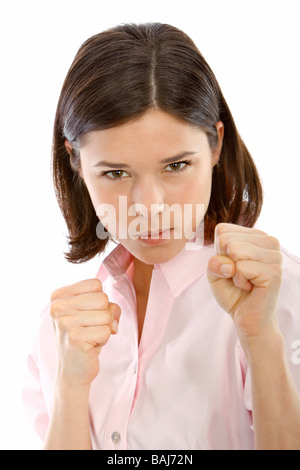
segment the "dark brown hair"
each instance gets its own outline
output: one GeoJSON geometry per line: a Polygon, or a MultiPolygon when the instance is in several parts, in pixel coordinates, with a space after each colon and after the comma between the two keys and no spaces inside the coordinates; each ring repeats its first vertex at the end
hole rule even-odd
{"type": "Polygon", "coordinates": [[[253,227],[261,211],[263,196],[261,183],[253,161],[236,128],[233,118],[213,72],[193,42],[185,33],[173,26],[157,23],[121,25],[95,35],[84,42],[78,51],[65,79],[59,99],[54,124],[52,169],[55,189],[59,205],[68,227],[70,252],[65,254],[67,260],[74,263],[87,261],[104,250],[109,238],[104,240],[97,237],[96,228],[99,222],[86,187],[78,173],[80,166],[80,147],[87,133],[116,126],[138,117],[151,108],[156,107],[167,112],[188,123],[199,127],[207,133],[211,149],[217,145],[216,122],[222,121],[225,129],[220,160],[213,170],[211,198],[205,217],[205,244],[213,243],[216,223],[224,222],[253,227]],[[70,156],[65,147],[66,138],[73,146],[70,156]]]}

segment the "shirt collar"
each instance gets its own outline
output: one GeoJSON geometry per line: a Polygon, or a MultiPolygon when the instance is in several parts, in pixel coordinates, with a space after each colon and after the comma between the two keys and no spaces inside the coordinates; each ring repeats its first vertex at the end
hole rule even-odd
{"type": "MultiPolygon", "coordinates": [[[[168,261],[163,263],[154,265],[154,270],[161,269],[175,298],[187,287],[206,272],[208,262],[211,256],[213,256],[214,244],[203,246],[203,239],[197,236],[198,230],[196,236],[191,240],[186,243],[184,247],[175,257],[168,261]]],[[[104,268],[117,282],[124,276],[134,257],[120,242],[115,249],[103,260],[102,265],[100,269],[104,268]]]]}

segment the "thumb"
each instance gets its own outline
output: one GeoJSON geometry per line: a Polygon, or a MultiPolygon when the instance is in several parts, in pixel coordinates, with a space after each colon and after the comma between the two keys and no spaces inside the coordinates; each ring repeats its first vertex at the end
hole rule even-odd
{"type": "Polygon", "coordinates": [[[115,303],[111,302],[109,302],[109,310],[111,311],[113,318],[113,323],[117,322],[116,329],[121,315],[121,309],[119,305],[115,303]]]}
{"type": "Polygon", "coordinates": [[[234,276],[235,272],[235,265],[233,261],[229,258],[225,256],[221,255],[214,255],[209,261],[207,269],[207,276],[210,283],[212,283],[219,279],[224,278],[230,278],[234,276]]]}

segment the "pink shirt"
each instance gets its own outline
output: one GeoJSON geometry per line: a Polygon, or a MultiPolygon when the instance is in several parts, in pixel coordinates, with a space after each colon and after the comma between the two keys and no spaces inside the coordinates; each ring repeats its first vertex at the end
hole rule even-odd
{"type": "MultiPolygon", "coordinates": [[[[100,372],[92,384],[90,398],[91,433],[93,449],[118,450],[161,449],[165,450],[254,449],[254,436],[252,424],[250,378],[245,357],[238,340],[232,319],[219,306],[212,295],[206,274],[208,260],[216,253],[213,245],[197,250],[183,250],[169,262],[154,265],[142,337],[138,346],[138,335],[135,291],[129,273],[132,256],[120,243],[103,261],[97,274],[110,301],[118,303],[122,310],[118,335],[112,335],[100,354],[100,372]]],[[[23,400],[38,434],[43,440],[47,428],[53,395],[56,366],[56,352],[52,322],[48,305],[40,317],[39,330],[34,348],[28,359],[28,370],[23,395],[23,400]]],[[[287,360],[297,388],[300,392],[300,260],[283,249],[283,277],[278,305],[278,319],[285,341],[287,360]]]]}

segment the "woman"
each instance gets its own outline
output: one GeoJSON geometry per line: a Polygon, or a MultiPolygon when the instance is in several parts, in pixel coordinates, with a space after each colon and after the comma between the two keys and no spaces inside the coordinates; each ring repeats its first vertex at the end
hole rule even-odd
{"type": "Polygon", "coordinates": [[[190,38],[177,28],[162,24],[129,25],[116,27],[93,36],[81,46],[68,72],[59,99],[54,127],[53,152],[53,174],[57,198],[69,229],[70,251],[65,256],[72,263],[84,262],[103,252],[110,237],[120,243],[102,262],[96,277],[56,289],[41,317],[36,347],[29,357],[28,383],[24,391],[24,398],[46,449],[300,449],[299,366],[294,354],[300,334],[297,294],[300,276],[299,260],[281,248],[278,240],[255,228],[262,204],[262,187],[253,161],[235,126],[232,116],[212,71],[190,38]]]}

